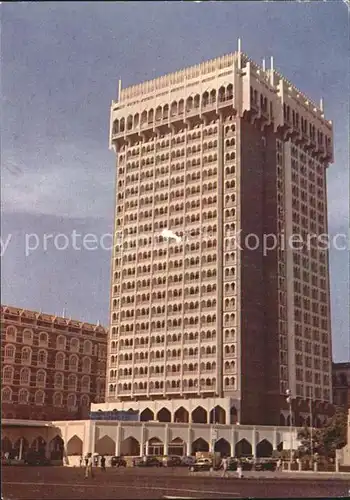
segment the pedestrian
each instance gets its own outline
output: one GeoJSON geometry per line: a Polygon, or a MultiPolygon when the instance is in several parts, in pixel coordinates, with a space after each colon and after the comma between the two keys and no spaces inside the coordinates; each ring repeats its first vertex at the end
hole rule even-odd
{"type": "Polygon", "coordinates": [[[279,473],[282,469],[282,460],[279,458],[277,462],[277,470],[279,473]]]}
{"type": "Polygon", "coordinates": [[[85,478],[88,478],[90,474],[91,478],[95,477],[94,476],[93,471],[93,461],[92,454],[90,453],[88,453],[86,463],[85,474],[85,478]]]}
{"type": "Polygon", "coordinates": [[[237,474],[239,479],[243,478],[243,473],[242,462],[240,461],[238,461],[237,468],[237,474]]]}
{"type": "Polygon", "coordinates": [[[9,464],[10,466],[10,454],[7,450],[7,452],[5,452],[4,456],[8,466],[9,464]]]}
{"type": "Polygon", "coordinates": [[[102,455],[100,461],[101,470],[105,472],[106,472],[106,457],[105,459],[104,455],[102,455]]]}
{"type": "Polygon", "coordinates": [[[228,477],[228,460],[226,456],[222,457],[221,466],[223,470],[222,477],[228,477]]]}

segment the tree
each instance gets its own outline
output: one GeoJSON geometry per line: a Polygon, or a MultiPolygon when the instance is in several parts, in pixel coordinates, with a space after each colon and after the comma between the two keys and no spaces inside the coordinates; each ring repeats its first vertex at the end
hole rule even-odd
{"type": "Polygon", "coordinates": [[[319,453],[326,456],[334,456],[336,450],[344,447],[347,442],[347,415],[343,408],[337,408],[335,414],[328,420],[323,428],[317,430],[316,437],[318,443],[319,453]]]}
{"type": "Polygon", "coordinates": [[[300,457],[305,456],[310,456],[319,451],[318,449],[319,447],[318,439],[316,430],[312,430],[308,427],[303,427],[305,428],[300,429],[298,433],[298,439],[300,442],[298,449],[298,454],[300,457]]]}
{"type": "Polygon", "coordinates": [[[305,427],[299,430],[298,437],[300,444],[298,450],[300,456],[309,456],[316,453],[328,457],[335,457],[335,450],[344,447],[347,441],[347,415],[342,408],[338,408],[335,413],[326,423],[323,428],[311,430],[309,427],[305,427]]]}

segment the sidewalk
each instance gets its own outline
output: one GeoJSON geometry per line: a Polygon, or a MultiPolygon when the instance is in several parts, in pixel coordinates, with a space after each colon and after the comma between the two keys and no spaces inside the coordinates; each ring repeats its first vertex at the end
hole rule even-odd
{"type": "MultiPolygon", "coordinates": [[[[337,479],[350,480],[350,472],[324,472],[302,471],[285,471],[281,472],[257,471],[243,471],[243,477],[247,479],[274,479],[279,480],[295,478],[302,479],[311,479],[315,480],[316,476],[318,480],[337,479]]],[[[214,471],[212,472],[197,472],[192,474],[199,475],[203,475],[211,477],[222,477],[222,471],[214,471]]],[[[232,471],[228,471],[228,478],[237,478],[238,480],[237,472],[232,471]]]]}

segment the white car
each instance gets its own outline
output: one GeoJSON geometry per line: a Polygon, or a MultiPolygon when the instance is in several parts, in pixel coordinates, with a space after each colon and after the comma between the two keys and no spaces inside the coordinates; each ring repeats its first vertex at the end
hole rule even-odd
{"type": "Polygon", "coordinates": [[[196,460],[194,464],[190,465],[189,469],[190,469],[191,472],[202,471],[208,471],[213,467],[213,463],[212,459],[208,458],[202,458],[197,460],[196,460]]]}

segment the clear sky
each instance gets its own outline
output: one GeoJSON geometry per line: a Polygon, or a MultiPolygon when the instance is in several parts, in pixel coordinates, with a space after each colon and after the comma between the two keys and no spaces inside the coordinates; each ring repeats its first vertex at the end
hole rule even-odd
{"type": "MultiPolygon", "coordinates": [[[[106,250],[73,250],[71,243],[65,251],[56,250],[51,239],[44,248],[44,235],[63,233],[70,236],[73,230],[80,234],[95,233],[98,237],[113,230],[115,165],[113,153],[108,150],[109,105],[116,98],[119,77],[125,87],[235,50],[240,36],[244,52],[257,62],[274,55],[275,67],[313,100],[324,99],[326,116],[335,124],[335,164],[330,167],[328,175],[330,233],[348,233],[349,221],[349,36],[349,19],[347,9],[342,1],[304,3],[290,2],[144,2],[18,3],[1,5],[2,115],[2,240],[11,237],[3,257],[2,276],[2,303],[60,314],[64,308],[69,317],[108,324],[110,272],[110,252],[106,250]],[[37,233],[29,238],[30,245],[39,247],[25,255],[25,234],[37,233]]],[[[335,360],[349,360],[349,260],[347,251],[333,250],[331,254],[333,348],[335,360]]]]}

